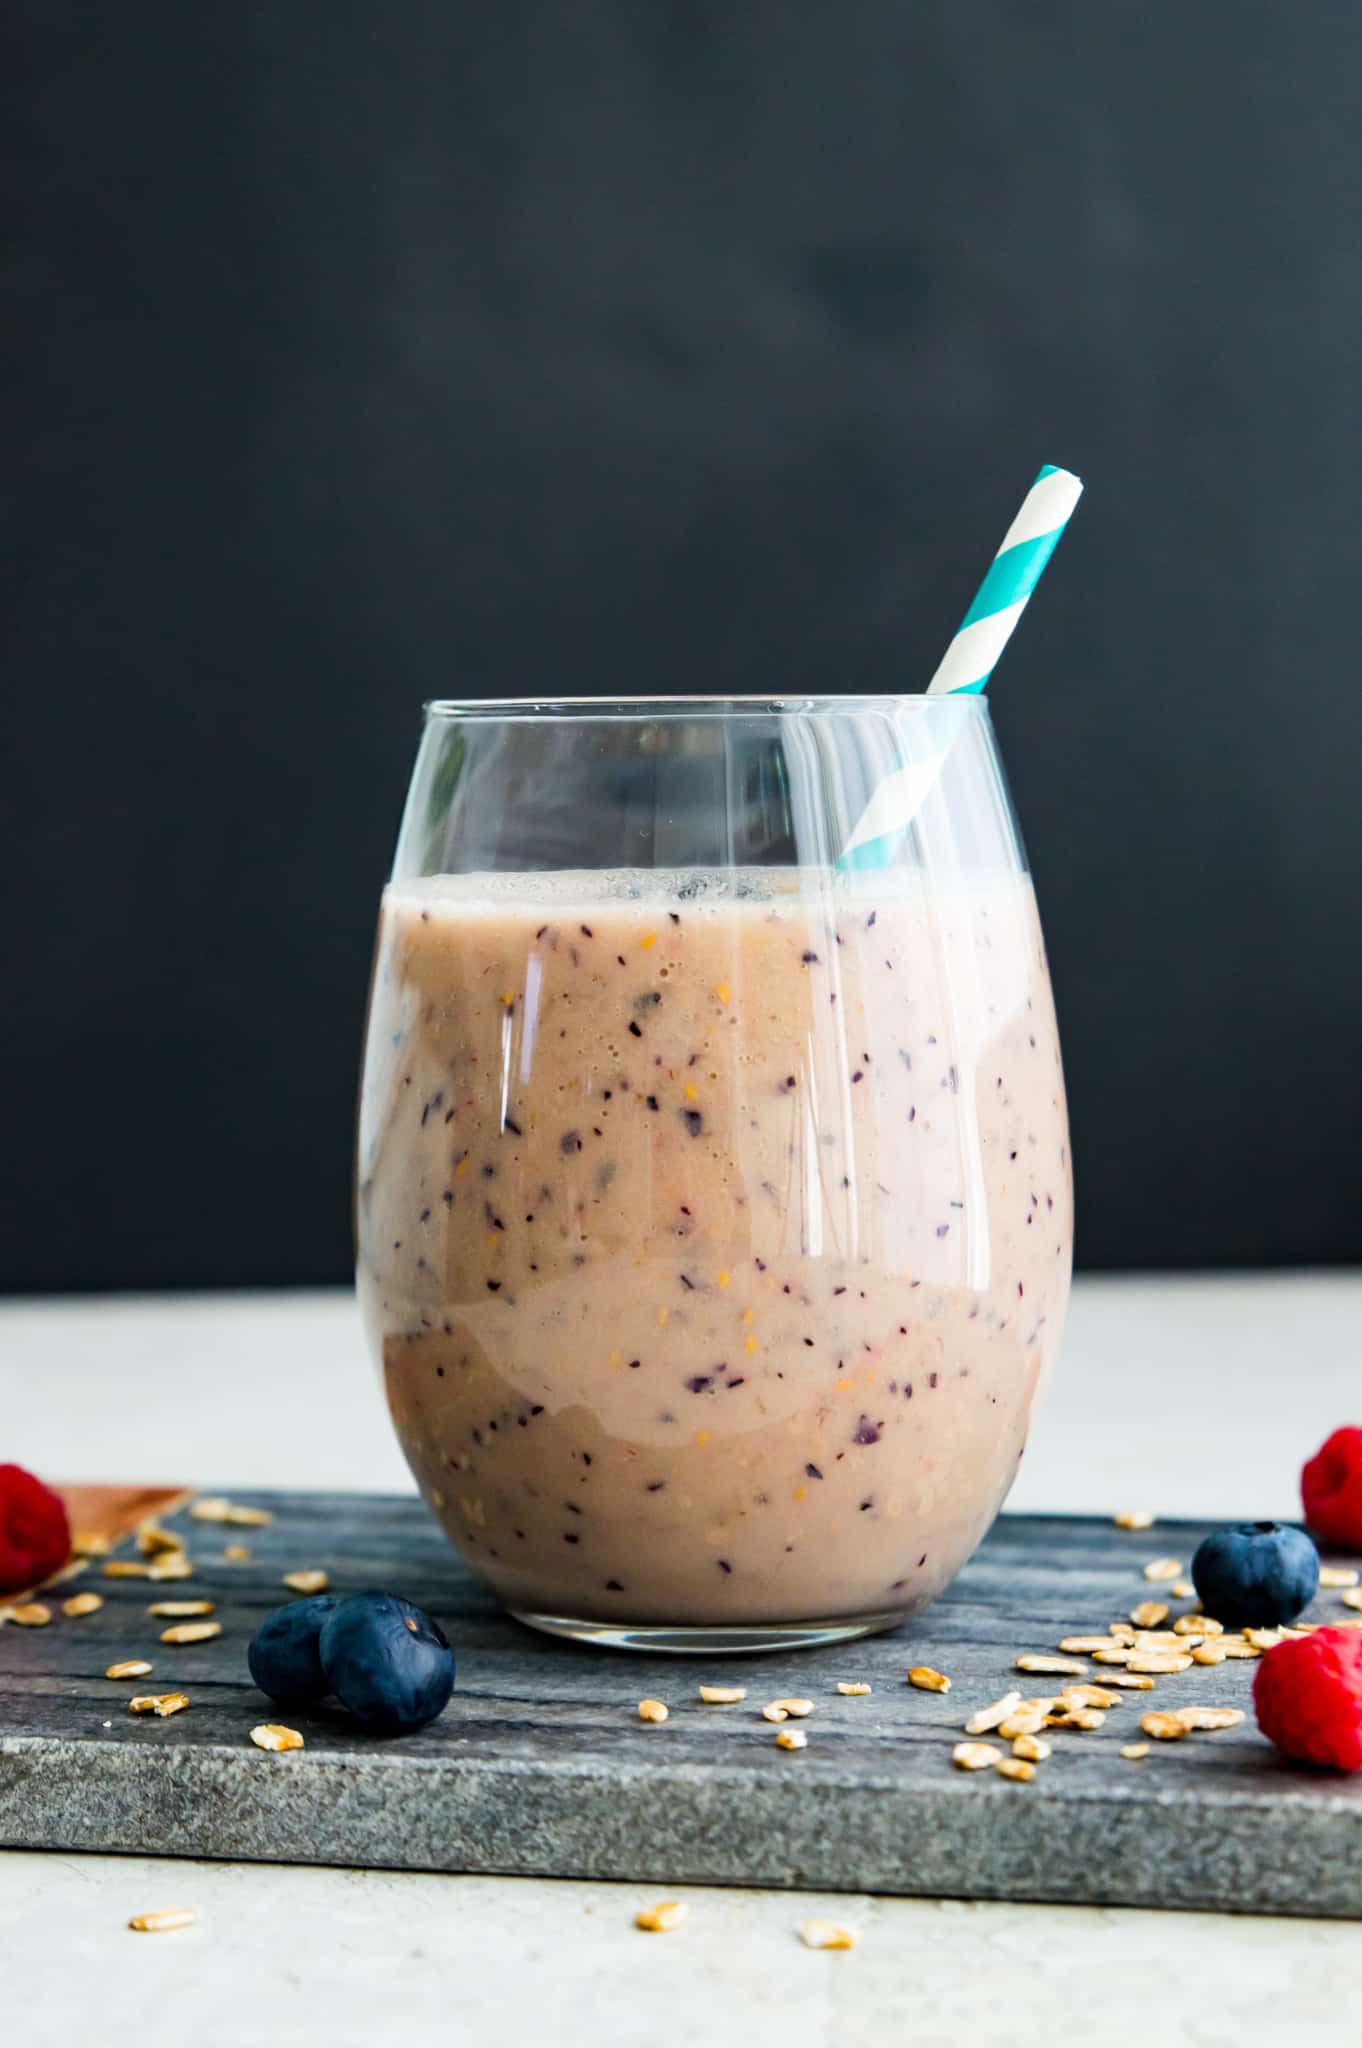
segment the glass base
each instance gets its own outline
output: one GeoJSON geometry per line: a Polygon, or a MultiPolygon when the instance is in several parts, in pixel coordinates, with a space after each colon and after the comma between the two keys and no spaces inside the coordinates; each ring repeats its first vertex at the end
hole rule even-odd
{"type": "Polygon", "coordinates": [[[558,1637],[606,1648],[641,1651],[655,1654],[716,1656],[760,1653],[830,1645],[893,1629],[908,1619],[902,1609],[851,1618],[769,1624],[727,1625],[604,1622],[511,1608],[512,1617],[534,1629],[558,1637]]]}

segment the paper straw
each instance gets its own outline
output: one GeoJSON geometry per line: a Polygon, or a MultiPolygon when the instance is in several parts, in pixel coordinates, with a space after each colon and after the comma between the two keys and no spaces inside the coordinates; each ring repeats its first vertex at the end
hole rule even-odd
{"type": "Polygon", "coordinates": [[[1082,480],[1065,470],[1044,465],[1007,532],[974,599],[928,687],[928,694],[982,693],[1083,491],[1082,480]]]}
{"type": "MultiPolygon", "coordinates": [[[[984,689],[1083,491],[1081,479],[1060,468],[1044,465],[1011,524],[972,603],[928,687],[928,694],[979,694],[984,689]]],[[[941,771],[943,751],[900,766],[880,782],[835,864],[839,872],[891,865],[899,841],[941,771]]]]}

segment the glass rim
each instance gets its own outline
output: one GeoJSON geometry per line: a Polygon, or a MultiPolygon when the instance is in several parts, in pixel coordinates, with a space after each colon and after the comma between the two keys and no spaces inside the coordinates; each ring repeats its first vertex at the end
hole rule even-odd
{"type": "Polygon", "coordinates": [[[961,692],[932,695],[925,693],[778,696],[769,694],[713,696],[553,697],[425,700],[422,709],[427,722],[494,718],[519,721],[548,720],[565,717],[613,719],[721,716],[736,713],[740,715],[912,710],[915,714],[949,704],[967,707],[977,715],[989,715],[986,692],[961,692]]]}

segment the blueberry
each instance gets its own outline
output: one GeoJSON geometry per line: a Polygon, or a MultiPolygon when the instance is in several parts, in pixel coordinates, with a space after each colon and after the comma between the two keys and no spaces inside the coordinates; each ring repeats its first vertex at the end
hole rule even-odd
{"type": "Polygon", "coordinates": [[[1201,1543],[1192,1562],[1192,1576],[1205,1613],[1231,1627],[1276,1626],[1294,1621],[1314,1597],[1319,1581],[1319,1558],[1311,1538],[1298,1527],[1267,1521],[1234,1525],[1213,1533],[1201,1543]]]}
{"type": "Polygon", "coordinates": [[[320,1654],[327,1684],[363,1726],[381,1734],[417,1730],[442,1712],[452,1693],[455,1674],[454,1656],[442,1631],[420,1608],[396,1595],[365,1591],[345,1598],[327,1619],[321,1635],[320,1654]]]}
{"type": "Polygon", "coordinates": [[[325,1594],[288,1603],[270,1614],[257,1629],[248,1648],[248,1662],[252,1678],[261,1691],[280,1705],[304,1705],[318,1702],[330,1689],[320,1661],[319,1640],[323,1625],[338,1603],[334,1595],[325,1594]]]}

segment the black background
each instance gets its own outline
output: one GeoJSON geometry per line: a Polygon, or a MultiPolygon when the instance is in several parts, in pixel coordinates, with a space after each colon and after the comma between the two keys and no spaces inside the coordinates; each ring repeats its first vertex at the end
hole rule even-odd
{"type": "Polygon", "coordinates": [[[1079,1260],[1092,1267],[1334,1261],[1362,1258],[1362,959],[1358,879],[1359,79],[1362,17],[1353,4],[810,0],[708,5],[237,0],[225,8],[12,0],[7,12],[11,544],[7,545],[8,941],[2,1286],[26,1289],[317,1281],[347,1274],[350,1123],[374,913],[425,695],[921,688],[1038,463],[1077,467],[1090,490],[998,679],[993,701],[1042,897],[1066,1045],[1079,1179],[1079,1260]]]}

